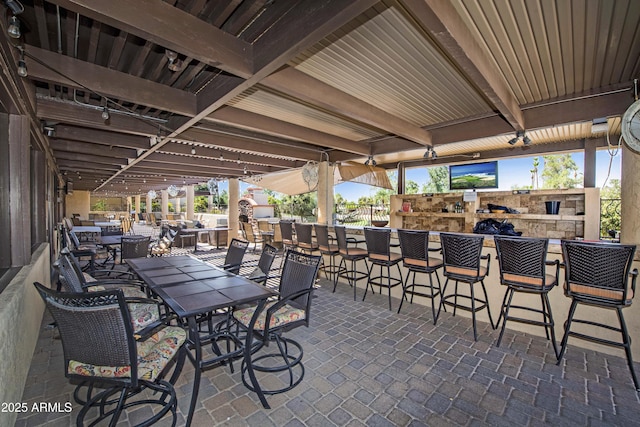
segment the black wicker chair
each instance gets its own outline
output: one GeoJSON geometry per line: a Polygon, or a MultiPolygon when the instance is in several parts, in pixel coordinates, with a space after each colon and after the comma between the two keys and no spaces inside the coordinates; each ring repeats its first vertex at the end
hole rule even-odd
{"type": "Polygon", "coordinates": [[[506,326],[507,320],[528,324],[541,326],[545,328],[546,337],[551,340],[556,358],[559,354],[554,329],[554,321],[548,294],[558,282],[559,266],[559,261],[546,261],[548,243],[548,239],[499,236],[494,236],[500,271],[500,282],[507,287],[503,301],[497,325],[502,321],[501,331],[496,346],[500,346],[506,326]],[[513,296],[518,292],[541,295],[541,309],[528,306],[512,305],[513,296]],[[510,316],[510,309],[530,311],[535,313],[542,314],[542,321],[522,317],[510,316]],[[554,274],[547,274],[546,265],[556,266],[554,274]]]}
{"type": "Polygon", "coordinates": [[[74,400],[83,406],[77,417],[76,424],[81,427],[90,410],[94,407],[97,418],[91,421],[91,426],[109,420],[109,425],[116,426],[122,411],[142,405],[158,405],[160,409],[150,413],[150,417],[137,426],[150,426],[171,412],[175,426],[177,399],[173,384],[180,374],[185,358],[184,344],[187,333],[180,327],[165,326],[155,329],[147,334],[135,334],[122,290],[103,291],[90,293],[57,293],[35,282],[36,289],[44,300],[58,327],[63,348],[65,376],[74,381],[80,381],[74,392],[74,400]],[[176,365],[169,381],[162,379],[174,361],[176,365]],[[140,398],[135,397],[147,388],[156,394],[140,398]]]}
{"type": "Polygon", "coordinates": [[[145,257],[147,257],[149,252],[150,236],[123,236],[121,240],[120,263],[123,264],[126,259],[145,257]]]}
{"type": "Polygon", "coordinates": [[[305,223],[295,223],[295,229],[297,241],[297,248],[302,251],[306,253],[312,254],[320,249],[318,243],[313,241],[313,224],[305,223]]]}
{"type": "Polygon", "coordinates": [[[381,292],[385,286],[388,290],[388,300],[389,310],[392,310],[391,297],[391,288],[403,284],[402,273],[399,265],[403,255],[391,251],[391,242],[390,244],[391,229],[385,228],[373,228],[365,227],[364,232],[367,248],[369,265],[368,280],[363,297],[364,302],[369,287],[373,290],[374,285],[379,287],[381,292]],[[398,270],[399,278],[391,276],[391,266],[396,266],[398,270]],[[379,266],[380,272],[378,276],[372,276],[373,270],[375,266],[379,266]],[[386,274],[382,274],[384,269],[386,269],[386,274]]]}
{"type": "Polygon", "coordinates": [[[250,273],[246,275],[247,278],[260,284],[265,285],[267,281],[270,277],[270,273],[272,265],[277,255],[278,249],[270,245],[265,244],[262,250],[261,255],[259,259],[258,264],[250,273]]]}
{"type": "MultiPolygon", "coordinates": [[[[278,299],[267,303],[256,321],[253,332],[259,342],[254,350],[254,354],[252,366],[255,371],[274,374],[274,378],[267,378],[274,388],[262,391],[266,394],[276,394],[290,390],[296,386],[302,381],[305,371],[302,361],[303,355],[303,348],[296,340],[283,336],[285,332],[300,326],[309,326],[313,287],[320,263],[321,257],[290,250],[286,252],[280,282],[278,299]],[[271,353],[264,351],[271,340],[277,344],[278,352],[271,353]],[[278,374],[286,371],[287,375],[282,376],[278,374]],[[278,387],[274,384],[281,381],[278,387]]],[[[233,311],[233,319],[246,330],[257,308],[253,306],[233,311]]],[[[253,387],[246,377],[247,371],[246,366],[243,360],[242,371],[242,376],[245,386],[253,391],[253,387]]]]}
{"type": "Polygon", "coordinates": [[[443,260],[430,256],[428,252],[440,251],[440,248],[429,248],[429,232],[421,230],[410,230],[398,229],[398,236],[402,255],[403,265],[408,271],[403,287],[403,295],[397,312],[400,313],[404,300],[407,299],[407,294],[411,295],[410,303],[413,303],[413,299],[415,295],[431,299],[433,322],[435,326],[438,318],[436,311],[435,298],[442,295],[441,282],[437,271],[443,267],[443,260]],[[429,284],[416,283],[416,273],[428,274],[429,278],[429,284]],[[437,280],[437,288],[434,287],[433,278],[434,273],[437,280]],[[412,279],[410,283],[410,278],[413,273],[412,279]]]}
{"type": "Polygon", "coordinates": [[[443,256],[444,269],[443,273],[447,279],[444,286],[439,310],[446,305],[452,306],[454,317],[458,308],[472,312],[474,340],[477,340],[477,333],[476,312],[486,308],[491,326],[495,329],[490,310],[486,289],[484,283],[484,278],[488,275],[490,266],[490,256],[483,256],[482,252],[484,236],[466,235],[451,233],[440,233],[441,244],[443,256]],[[458,288],[458,282],[468,283],[470,288],[470,295],[459,293],[458,288]],[[485,299],[475,297],[474,284],[480,283],[485,299]],[[455,281],[455,292],[446,296],[446,289],[450,280],[455,281]],[[469,300],[469,305],[461,304],[458,299],[469,300]],[[486,259],[486,266],[481,266],[481,259],[486,259]]]}
{"type": "Polygon", "coordinates": [[[325,225],[316,224],[314,225],[318,249],[323,256],[323,261],[319,270],[324,272],[325,276],[328,280],[335,281],[336,276],[342,271],[339,266],[335,263],[335,259],[339,254],[339,246],[335,244],[331,244],[328,231],[328,227],[325,225]],[[330,257],[328,266],[324,261],[324,256],[330,257]]]}
{"type": "Polygon", "coordinates": [[[338,273],[334,278],[334,287],[333,292],[335,292],[339,278],[343,278],[347,279],[348,284],[353,287],[354,297],[354,302],[356,299],[357,281],[368,278],[368,268],[367,257],[368,253],[366,249],[350,246],[350,244],[357,244],[365,242],[352,239],[347,239],[346,230],[344,226],[335,226],[334,228],[338,244],[339,252],[341,259],[338,269],[338,273]],[[366,271],[361,271],[357,270],[357,261],[364,261],[366,271]],[[347,268],[347,262],[351,265],[347,268]]]}
{"type": "Polygon", "coordinates": [[[244,256],[249,245],[249,242],[233,238],[230,243],[225,257],[224,264],[220,267],[234,274],[239,274],[240,268],[242,264],[244,256]]]}
{"type": "MultiPolygon", "coordinates": [[[[560,364],[566,350],[569,336],[611,346],[624,348],[635,388],[640,392],[640,385],[635,372],[630,345],[631,341],[622,310],[632,304],[638,271],[631,268],[636,248],[634,245],[606,244],[564,240],[561,242],[565,269],[565,295],[572,299],[562,341],[558,364],[560,364]],[[595,308],[611,309],[616,311],[620,326],[616,327],[594,320],[573,319],[578,304],[582,304],[595,308]],[[613,331],[621,334],[622,341],[615,341],[587,334],[593,327],[604,330],[609,336],[613,331]],[[571,326],[575,323],[589,325],[581,332],[572,331],[571,326]]],[[[595,317],[590,309],[587,315],[591,319],[595,317]]]]}

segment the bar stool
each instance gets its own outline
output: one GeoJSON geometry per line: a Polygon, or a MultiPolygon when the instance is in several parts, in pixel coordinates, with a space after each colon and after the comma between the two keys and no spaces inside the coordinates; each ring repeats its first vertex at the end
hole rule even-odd
{"type": "Polygon", "coordinates": [[[313,232],[313,224],[303,223],[296,223],[295,228],[297,240],[297,248],[306,253],[312,254],[319,250],[318,244],[313,241],[312,230],[313,232]]]}
{"type": "Polygon", "coordinates": [[[408,273],[403,284],[403,293],[398,310],[399,314],[407,294],[411,295],[411,304],[415,295],[430,298],[434,325],[436,324],[438,318],[435,307],[435,297],[441,294],[442,290],[438,270],[443,267],[443,260],[429,256],[429,251],[440,251],[440,248],[429,249],[429,231],[419,230],[409,230],[399,229],[398,234],[404,267],[408,269],[408,273]],[[429,275],[429,284],[416,283],[416,273],[423,273],[429,275]],[[434,273],[437,280],[437,289],[434,287],[433,280],[434,273]],[[413,280],[409,284],[409,279],[413,272],[413,280]],[[427,291],[420,290],[425,287],[427,291]]]}
{"type": "Polygon", "coordinates": [[[472,312],[474,340],[477,341],[476,312],[486,308],[492,328],[495,329],[491,314],[486,290],[483,280],[489,272],[490,258],[481,254],[484,236],[466,235],[451,233],[440,233],[444,267],[444,274],[447,279],[444,286],[439,310],[446,305],[452,306],[454,317],[458,308],[472,312]],[[470,287],[470,295],[458,293],[458,282],[468,283],[470,287]],[[484,296],[484,300],[475,296],[474,284],[480,282],[484,296]],[[455,290],[453,294],[445,295],[447,286],[450,280],[455,280],[455,290]],[[469,301],[470,305],[465,305],[458,302],[459,298],[469,301]],[[482,258],[487,261],[485,267],[480,265],[482,258]]]}
{"type": "Polygon", "coordinates": [[[341,261],[339,265],[339,271],[334,280],[334,286],[333,293],[336,290],[338,279],[342,277],[347,279],[349,285],[353,287],[354,295],[354,302],[356,299],[356,286],[358,281],[368,278],[367,250],[356,247],[350,247],[349,243],[360,243],[364,242],[353,239],[347,239],[345,226],[335,226],[334,228],[338,245],[341,261]],[[357,261],[364,261],[367,272],[357,270],[357,261]],[[350,262],[350,267],[347,267],[347,261],[350,262]]]}
{"type": "MultiPolygon", "coordinates": [[[[565,353],[569,336],[611,346],[624,348],[635,388],[640,392],[640,385],[635,372],[630,345],[631,341],[622,311],[622,309],[630,306],[635,293],[635,288],[638,270],[631,267],[636,249],[636,245],[604,244],[561,240],[565,270],[565,295],[572,299],[561,345],[561,349],[557,364],[559,365],[565,353]],[[620,328],[592,320],[573,319],[578,304],[583,304],[595,308],[612,309],[616,311],[620,328]],[[572,323],[588,325],[587,331],[595,327],[611,332],[621,332],[622,342],[609,340],[584,333],[571,331],[572,323]]],[[[595,314],[591,308],[587,314],[588,318],[595,319],[595,314]]]]}
{"type": "Polygon", "coordinates": [[[502,328],[496,346],[499,347],[505,330],[507,320],[533,325],[544,326],[547,339],[551,339],[556,358],[559,355],[554,330],[554,321],[547,293],[558,283],[559,261],[546,261],[548,245],[548,239],[499,236],[495,236],[494,239],[499,263],[501,284],[507,287],[503,301],[499,318],[497,324],[502,320],[502,328]],[[516,292],[532,294],[539,294],[541,299],[541,309],[528,306],[512,305],[512,300],[516,292]],[[525,318],[510,316],[510,309],[525,310],[542,314],[542,321],[525,318]],[[546,265],[556,265],[555,275],[546,274],[546,265]]]}
{"type": "Polygon", "coordinates": [[[281,220],[279,223],[280,227],[280,231],[282,236],[282,243],[284,248],[294,248],[297,246],[297,242],[293,236],[293,221],[289,220],[281,220]]]}
{"type": "Polygon", "coordinates": [[[338,245],[330,244],[329,240],[328,227],[325,225],[315,224],[314,227],[319,250],[322,255],[329,257],[329,266],[323,261],[320,270],[324,271],[326,279],[334,281],[335,277],[340,271],[339,265],[336,265],[334,258],[340,254],[338,245]]]}
{"type": "Polygon", "coordinates": [[[365,227],[364,231],[368,255],[368,260],[371,264],[368,273],[369,279],[364,293],[363,302],[365,298],[370,285],[373,293],[373,286],[379,286],[381,290],[385,286],[388,290],[388,296],[389,310],[392,310],[391,299],[391,288],[403,284],[402,275],[399,263],[402,259],[402,255],[391,251],[390,240],[391,230],[387,228],[375,228],[365,227]],[[397,266],[400,278],[391,277],[390,268],[393,266],[397,266]],[[380,267],[380,272],[378,276],[372,276],[373,269],[376,265],[380,267]],[[386,274],[383,274],[383,268],[386,268],[386,274]]]}

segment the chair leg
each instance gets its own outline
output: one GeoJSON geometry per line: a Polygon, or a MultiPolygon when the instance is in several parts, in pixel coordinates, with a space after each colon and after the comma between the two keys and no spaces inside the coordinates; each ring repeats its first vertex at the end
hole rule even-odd
{"type": "MultiPolygon", "coordinates": [[[[333,292],[335,293],[337,286],[338,280],[340,276],[338,273],[334,278],[334,285],[333,292]]],[[[345,258],[341,258],[341,260],[339,264],[339,271],[343,264],[346,271],[346,262],[345,258]]],[[[348,278],[348,271],[347,273],[347,280],[348,278]]]]}
{"type": "Polygon", "coordinates": [[[617,307],[616,310],[619,320],[621,327],[622,337],[628,365],[631,372],[634,385],[637,391],[640,391],[640,385],[637,378],[634,367],[633,362],[631,348],[630,349],[631,342],[623,315],[620,307],[617,307]]]}
{"type": "Polygon", "coordinates": [[[497,328],[497,324],[494,324],[491,313],[488,296],[487,294],[483,279],[480,282],[483,292],[485,300],[485,307],[488,313],[488,315],[492,329],[494,330],[497,328]]]}
{"type": "Polygon", "coordinates": [[[560,364],[566,350],[567,343],[571,324],[577,305],[577,300],[573,299],[571,304],[567,320],[564,326],[564,331],[563,338],[561,344],[561,348],[560,353],[558,357],[557,364],[558,365],[560,364]]]}
{"type": "MultiPolygon", "coordinates": [[[[513,296],[515,292],[514,289],[509,287],[505,293],[503,301],[503,305],[501,308],[501,313],[500,317],[502,318],[502,325],[498,340],[496,344],[496,348],[500,346],[506,326],[506,324],[508,317],[509,310],[511,305],[513,296]],[[507,298],[508,294],[508,302],[505,301],[507,298]],[[505,303],[506,302],[506,306],[505,303]]],[[[498,324],[500,321],[498,319],[498,324]]]]}
{"type": "Polygon", "coordinates": [[[474,284],[470,282],[471,303],[472,320],[473,324],[474,341],[477,341],[477,331],[476,318],[475,299],[474,284]]]}
{"type": "Polygon", "coordinates": [[[548,314],[550,334],[555,355],[558,357],[559,353],[558,351],[555,333],[555,323],[552,314],[550,303],[548,297],[548,293],[543,293],[543,308],[546,302],[546,305],[548,314]]]}
{"type": "Polygon", "coordinates": [[[439,317],[440,312],[444,305],[444,297],[446,290],[446,288],[449,282],[449,278],[447,278],[443,287],[441,293],[440,303],[438,307],[438,311],[436,317],[439,317]]]}
{"type": "MultiPolygon", "coordinates": [[[[406,298],[406,292],[409,285],[408,283],[411,275],[411,271],[409,271],[405,279],[403,286],[403,290],[401,299],[397,313],[400,313],[403,303],[406,298]]],[[[413,275],[413,283],[415,283],[415,276],[416,274],[414,270],[413,275]]],[[[413,301],[413,294],[412,292],[411,299],[411,304],[413,301]]]]}

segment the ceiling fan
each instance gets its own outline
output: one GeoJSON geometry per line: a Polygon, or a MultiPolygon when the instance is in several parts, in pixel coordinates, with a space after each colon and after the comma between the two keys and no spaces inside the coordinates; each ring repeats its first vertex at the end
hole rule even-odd
{"type": "Polygon", "coordinates": [[[636,101],[627,109],[622,118],[622,134],[624,141],[628,148],[640,155],[640,100],[638,100],[638,80],[634,80],[634,84],[636,101]]]}

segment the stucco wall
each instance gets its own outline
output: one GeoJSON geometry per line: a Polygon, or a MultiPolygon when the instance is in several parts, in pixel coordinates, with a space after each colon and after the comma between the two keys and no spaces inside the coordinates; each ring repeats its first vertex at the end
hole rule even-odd
{"type": "MultiPolygon", "coordinates": [[[[20,402],[22,397],[25,382],[39,334],[44,310],[44,304],[32,284],[35,280],[50,287],[50,275],[49,244],[44,242],[32,256],[31,264],[24,266],[4,291],[0,295],[0,361],[0,379],[2,386],[0,390],[0,402],[20,402]]],[[[15,422],[17,413],[0,412],[0,426],[12,426],[15,422]]]]}
{"type": "Polygon", "coordinates": [[[89,218],[90,206],[90,192],[86,191],[74,191],[72,195],[67,195],[65,199],[66,212],[66,216],[70,217],[74,214],[80,214],[80,217],[85,220],[89,218]]]}

